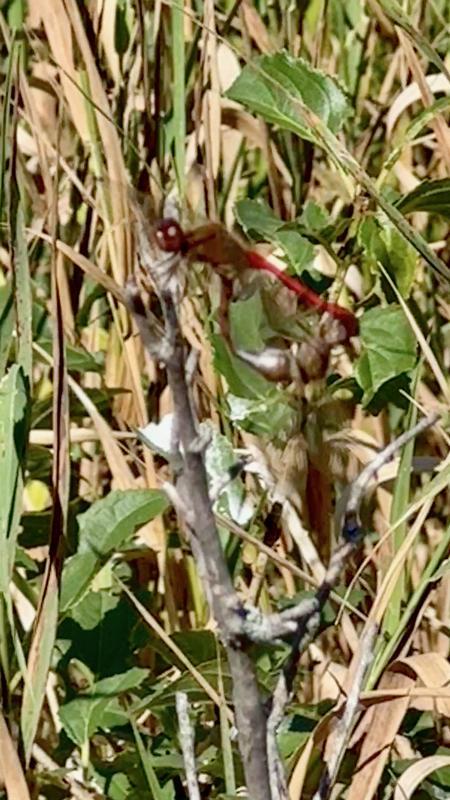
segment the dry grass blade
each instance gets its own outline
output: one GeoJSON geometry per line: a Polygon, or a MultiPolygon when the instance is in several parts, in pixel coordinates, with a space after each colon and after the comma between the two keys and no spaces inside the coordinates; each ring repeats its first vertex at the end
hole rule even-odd
{"type": "MultiPolygon", "coordinates": [[[[52,477],[52,514],[49,549],[29,653],[21,716],[22,733],[26,761],[30,760],[32,747],[38,726],[57,629],[59,593],[67,528],[70,475],[69,450],[69,414],[68,383],[63,315],[63,300],[61,292],[62,257],[53,246],[52,275],[52,308],[55,327],[53,341],[53,412],[52,417],[54,437],[52,477]]],[[[55,199],[53,213],[54,242],[56,238],[57,220],[57,208],[55,199]]]]}
{"type": "Polygon", "coordinates": [[[421,782],[425,780],[430,774],[439,769],[443,769],[450,766],[450,756],[437,755],[423,758],[417,763],[408,768],[399,779],[395,789],[393,800],[410,800],[421,782]]]}
{"type": "MultiPolygon", "coordinates": [[[[435,652],[431,653],[419,653],[415,655],[397,660],[392,666],[391,669],[395,668],[401,670],[405,668],[411,670],[423,684],[427,688],[448,690],[450,683],[450,664],[444,657],[435,652]]],[[[425,709],[434,711],[446,718],[450,717],[450,702],[448,697],[443,696],[439,698],[439,691],[435,696],[428,701],[424,697],[423,706],[425,709]]]]}
{"type": "Polygon", "coordinates": [[[5,786],[8,800],[31,800],[31,796],[29,792],[25,776],[12,738],[7,726],[4,716],[0,712],[0,778],[5,786]]]}
{"type": "MultiPolygon", "coordinates": [[[[448,693],[449,670],[447,662],[435,654],[429,653],[398,660],[381,679],[379,692],[400,688],[405,694],[404,698],[383,702],[367,712],[360,725],[360,730],[365,732],[355,775],[352,781],[349,796],[350,800],[356,800],[364,795],[368,800],[375,795],[383,769],[388,757],[390,747],[411,701],[411,691],[417,676],[426,687],[435,689],[434,700],[430,699],[424,707],[434,707],[445,717],[449,712],[448,699],[438,700],[440,686],[448,693]],[[435,703],[442,703],[439,707],[435,703]]],[[[358,731],[354,734],[356,741],[359,736],[358,731]]],[[[427,695],[425,690],[424,701],[427,695]]]]}
{"type": "MultiPolygon", "coordinates": [[[[130,271],[131,252],[130,231],[129,226],[124,226],[122,222],[128,218],[128,206],[126,192],[126,174],[121,145],[116,128],[112,121],[111,112],[104,87],[97,68],[82,21],[78,7],[73,0],[68,0],[65,5],[77,44],[80,49],[88,74],[90,91],[97,124],[103,144],[108,177],[118,189],[110,194],[112,213],[111,243],[110,252],[114,278],[122,284],[125,277],[130,271]]],[[[58,0],[58,7],[62,7],[61,0],[58,0]]]]}
{"type": "MultiPolygon", "coordinates": [[[[409,39],[400,29],[397,29],[399,39],[414,78],[417,83],[420,90],[422,101],[425,108],[429,108],[433,102],[433,95],[429,88],[423,71],[409,39]]],[[[435,132],[437,140],[440,146],[441,157],[445,163],[447,174],[450,169],[450,132],[447,124],[442,114],[438,114],[430,123],[435,132]]]]}
{"type": "MultiPolygon", "coordinates": [[[[83,389],[69,376],[68,380],[68,384],[70,388],[77,397],[84,407],[87,413],[91,418],[99,436],[107,460],[113,476],[116,487],[124,489],[131,488],[135,488],[136,484],[133,474],[109,426],[98,411],[95,405],[83,389]]],[[[45,351],[36,344],[35,349],[39,354],[42,359],[48,363],[52,363],[51,359],[45,351]]]]}
{"type": "MultiPolygon", "coordinates": [[[[400,728],[409,705],[409,696],[402,698],[386,701],[369,710],[364,716],[359,727],[365,732],[356,767],[353,774],[348,793],[348,800],[359,800],[363,797],[367,800],[371,800],[377,793],[381,776],[388,759],[391,746],[400,728]]],[[[396,674],[388,672],[382,677],[380,688],[406,690],[414,685],[414,680],[403,674],[396,674]]],[[[357,730],[354,737],[357,741],[360,735],[357,730]]]]}

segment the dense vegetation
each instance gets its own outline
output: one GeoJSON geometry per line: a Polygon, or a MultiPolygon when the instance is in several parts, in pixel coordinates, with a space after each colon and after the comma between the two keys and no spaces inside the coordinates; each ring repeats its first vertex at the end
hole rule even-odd
{"type": "MultiPolygon", "coordinates": [[[[171,202],[187,231],[207,219],[219,220],[325,299],[358,318],[358,335],[338,334],[322,308],[308,308],[271,277],[225,276],[206,263],[186,263],[179,309],[192,402],[198,418],[220,539],[230,576],[242,601],[268,615],[312,597],[336,549],[351,485],[379,451],[436,409],[442,416],[378,468],[361,504],[362,541],[343,566],[323,607],[318,632],[302,651],[291,696],[277,733],[291,800],[316,796],[346,697],[357,686],[357,706],[345,736],[331,797],[442,800],[450,793],[449,540],[449,466],[445,411],[450,395],[450,277],[448,235],[450,213],[449,48],[450,4],[444,0],[397,3],[386,0],[158,3],[4,0],[0,13],[2,54],[0,185],[0,758],[1,796],[14,800],[74,798],[190,798],[187,787],[179,693],[185,692],[202,798],[243,796],[246,774],[235,733],[230,669],[172,485],[181,470],[174,452],[173,400],[164,363],[146,350],[124,301],[124,286],[137,271],[132,206],[145,203],[149,231],[171,202]]],[[[261,695],[267,707],[293,643],[278,639],[243,646],[255,668],[261,695]]],[[[158,324],[164,321],[164,305],[151,288],[144,300],[158,324]]]]}

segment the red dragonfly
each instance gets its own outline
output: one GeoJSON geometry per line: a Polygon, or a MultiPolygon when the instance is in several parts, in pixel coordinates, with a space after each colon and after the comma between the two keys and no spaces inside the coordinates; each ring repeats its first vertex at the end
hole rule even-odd
{"type": "Polygon", "coordinates": [[[327,313],[343,326],[347,339],[358,333],[358,322],[353,313],[338,304],[328,302],[297,278],[285,273],[259,253],[244,246],[219,223],[208,223],[185,232],[176,219],[165,218],[155,225],[155,236],[160,249],[167,252],[179,252],[191,261],[197,261],[209,264],[225,277],[229,277],[231,267],[235,274],[244,269],[260,270],[273,276],[296,295],[303,304],[321,313],[327,313]]]}

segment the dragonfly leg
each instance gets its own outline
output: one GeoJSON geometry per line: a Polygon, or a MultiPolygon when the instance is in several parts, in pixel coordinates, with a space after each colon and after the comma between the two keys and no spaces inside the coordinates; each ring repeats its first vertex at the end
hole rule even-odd
{"type": "Polygon", "coordinates": [[[231,339],[231,335],[229,321],[229,307],[233,294],[233,283],[230,279],[222,278],[221,283],[220,303],[219,310],[219,325],[220,331],[224,339],[231,347],[233,350],[231,339]]]}

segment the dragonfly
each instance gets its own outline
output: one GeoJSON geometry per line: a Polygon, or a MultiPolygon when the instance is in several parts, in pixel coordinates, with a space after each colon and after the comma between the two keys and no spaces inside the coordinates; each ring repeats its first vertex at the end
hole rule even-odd
{"type": "Polygon", "coordinates": [[[185,231],[175,218],[164,218],[155,224],[154,233],[159,248],[166,252],[179,253],[189,261],[207,263],[225,278],[230,278],[230,272],[234,275],[245,269],[257,270],[270,275],[294,293],[303,305],[320,313],[327,313],[342,326],[344,333],[343,342],[358,334],[358,321],[353,313],[339,304],[327,301],[299,279],[286,273],[257,251],[245,246],[220,223],[210,222],[185,231]]]}
{"type": "MultiPolygon", "coordinates": [[[[226,318],[219,321],[222,332],[234,354],[269,380],[295,386],[297,398],[305,397],[304,388],[308,383],[322,380],[328,370],[331,351],[335,345],[347,342],[358,333],[358,320],[351,311],[336,303],[328,302],[297,278],[287,274],[258,252],[245,246],[219,223],[206,223],[185,232],[176,219],[166,218],[156,224],[153,235],[160,250],[169,253],[180,254],[189,262],[202,262],[209,265],[227,281],[242,270],[256,270],[271,276],[294,293],[303,305],[324,315],[312,333],[301,341],[279,346],[279,340],[272,346],[266,346],[258,353],[236,349],[228,332],[226,318]]],[[[301,479],[295,483],[293,491],[298,495],[298,487],[306,476],[303,506],[310,527],[315,530],[326,554],[326,545],[330,540],[330,521],[332,517],[332,497],[330,483],[330,446],[323,438],[325,423],[324,411],[327,406],[323,405],[317,410],[305,411],[305,429],[309,430],[309,439],[314,442],[313,451],[306,447],[306,457],[301,479]]],[[[299,476],[295,467],[296,461],[287,469],[287,452],[283,457],[283,474],[299,476]]],[[[338,416],[339,400],[332,406],[334,415],[338,416]]]]}

